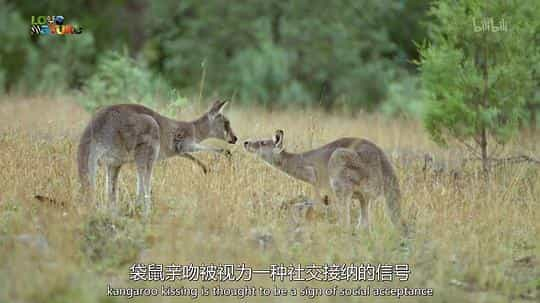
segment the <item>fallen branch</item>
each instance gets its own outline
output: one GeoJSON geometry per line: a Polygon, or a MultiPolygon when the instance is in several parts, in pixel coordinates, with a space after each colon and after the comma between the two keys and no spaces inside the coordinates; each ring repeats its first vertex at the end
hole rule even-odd
{"type": "MultiPolygon", "coordinates": [[[[537,159],[526,155],[521,155],[517,156],[513,156],[504,158],[489,157],[487,160],[492,163],[493,163],[494,166],[498,166],[508,164],[517,164],[521,163],[526,162],[533,164],[540,165],[540,160],[537,159]]],[[[463,161],[467,162],[468,161],[481,161],[482,159],[478,157],[473,156],[473,157],[464,158],[463,161]]]]}
{"type": "Polygon", "coordinates": [[[488,160],[491,162],[495,162],[495,165],[516,164],[526,162],[538,165],[540,165],[540,160],[534,158],[526,155],[518,155],[520,156],[515,156],[503,158],[489,158],[488,160]]]}

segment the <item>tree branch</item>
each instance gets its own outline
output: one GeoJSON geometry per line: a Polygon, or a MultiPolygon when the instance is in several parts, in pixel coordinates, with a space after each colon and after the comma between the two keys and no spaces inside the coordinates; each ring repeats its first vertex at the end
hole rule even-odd
{"type": "Polygon", "coordinates": [[[471,154],[477,158],[481,159],[481,155],[475,148],[465,141],[459,138],[456,138],[456,140],[468,149],[471,154]]]}

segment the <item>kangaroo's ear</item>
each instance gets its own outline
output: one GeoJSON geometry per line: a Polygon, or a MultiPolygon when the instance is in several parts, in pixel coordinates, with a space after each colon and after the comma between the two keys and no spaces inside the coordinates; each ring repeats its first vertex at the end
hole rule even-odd
{"type": "Polygon", "coordinates": [[[278,152],[279,152],[283,151],[284,147],[283,146],[284,133],[283,130],[276,130],[276,132],[273,139],[274,143],[274,150],[278,152]]]}
{"type": "Polygon", "coordinates": [[[218,100],[214,102],[214,103],[211,107],[208,112],[209,116],[212,118],[216,117],[217,115],[222,113],[223,110],[228,103],[228,101],[222,101],[218,100]]]}

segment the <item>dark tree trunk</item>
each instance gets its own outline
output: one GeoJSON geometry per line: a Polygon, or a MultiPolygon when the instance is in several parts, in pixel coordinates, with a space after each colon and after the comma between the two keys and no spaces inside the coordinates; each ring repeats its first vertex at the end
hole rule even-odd
{"type": "Polygon", "coordinates": [[[530,113],[530,126],[533,131],[535,131],[537,128],[537,122],[538,124],[537,116],[537,112],[539,109],[539,107],[532,104],[529,104],[528,109],[530,113]]]}
{"type": "MultiPolygon", "coordinates": [[[[482,122],[481,122],[480,147],[481,151],[482,163],[482,168],[484,177],[487,182],[489,175],[489,169],[488,146],[488,139],[487,126],[482,122]]],[[[484,83],[482,104],[484,111],[489,107],[488,92],[489,88],[488,79],[488,53],[487,42],[484,47],[483,70],[483,85],[484,83]]]]}
{"type": "Polygon", "coordinates": [[[485,126],[482,130],[480,142],[481,153],[482,159],[482,168],[484,176],[487,179],[489,175],[489,166],[488,149],[488,145],[487,132],[485,126]]]}
{"type": "Polygon", "coordinates": [[[333,89],[332,82],[330,79],[325,79],[327,80],[323,81],[320,88],[319,99],[320,104],[322,105],[325,111],[329,112],[332,108],[333,103],[331,97],[332,99],[332,93],[333,89]]]}
{"type": "Polygon", "coordinates": [[[132,53],[134,55],[138,54],[142,48],[146,39],[144,27],[144,15],[146,7],[146,2],[141,0],[131,0],[126,3],[126,14],[129,18],[130,21],[127,30],[129,34],[129,41],[131,45],[132,53]]]}
{"type": "Polygon", "coordinates": [[[272,37],[273,43],[278,46],[281,42],[281,33],[280,26],[282,14],[282,11],[278,3],[274,3],[272,6],[273,13],[271,21],[271,27],[272,37]]]}

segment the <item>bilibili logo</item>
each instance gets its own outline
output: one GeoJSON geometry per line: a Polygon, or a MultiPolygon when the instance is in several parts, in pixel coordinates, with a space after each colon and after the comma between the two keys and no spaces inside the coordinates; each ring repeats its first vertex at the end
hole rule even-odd
{"type": "Polygon", "coordinates": [[[473,22],[473,26],[474,32],[507,32],[508,30],[508,23],[504,20],[506,19],[502,18],[497,22],[492,18],[485,18],[478,20],[474,17],[472,21],[473,22]]]}
{"type": "Polygon", "coordinates": [[[31,35],[61,35],[82,34],[82,27],[78,25],[68,24],[64,24],[64,16],[31,16],[31,29],[30,31],[31,35]]]}

